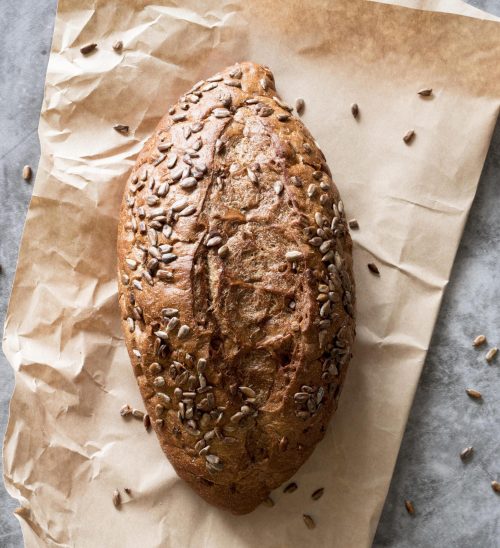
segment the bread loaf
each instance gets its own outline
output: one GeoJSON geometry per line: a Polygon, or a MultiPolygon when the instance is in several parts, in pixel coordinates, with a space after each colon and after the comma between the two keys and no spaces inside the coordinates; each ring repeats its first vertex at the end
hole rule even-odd
{"type": "Polygon", "coordinates": [[[137,381],[159,442],[179,476],[207,501],[238,514],[250,512],[303,464],[323,435],[337,403],[350,358],[355,329],[351,245],[342,204],[323,155],[309,132],[277,95],[273,76],[268,68],[245,61],[195,84],[168,112],[142,150],[126,186],[120,217],[118,242],[119,297],[126,343],[137,381]]]}

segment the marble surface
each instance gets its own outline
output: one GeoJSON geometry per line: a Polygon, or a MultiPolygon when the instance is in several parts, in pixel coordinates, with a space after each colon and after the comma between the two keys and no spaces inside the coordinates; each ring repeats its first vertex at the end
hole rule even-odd
{"type": "MultiPolygon", "coordinates": [[[[500,124],[497,125],[476,197],[444,299],[386,502],[373,546],[394,548],[463,547],[494,548],[500,546],[500,497],[489,487],[492,479],[500,480],[500,407],[499,403],[500,359],[491,366],[485,365],[484,352],[472,350],[470,342],[478,332],[486,333],[492,343],[500,344],[500,284],[498,278],[500,259],[499,177],[500,173],[500,124]],[[468,386],[478,388],[485,395],[483,404],[471,401],[463,391],[468,386]],[[461,449],[472,444],[477,451],[469,463],[463,464],[458,455],[461,449]],[[416,511],[414,516],[409,516],[404,507],[405,498],[413,500],[416,511]]],[[[17,253],[32,187],[20,178],[23,164],[37,165],[39,154],[37,128],[57,0],[0,0],[0,75],[0,194],[0,203],[4,203],[0,217],[0,326],[3,322],[16,265],[17,253]]],[[[12,514],[17,504],[9,497],[0,481],[0,548],[18,548],[23,546],[19,524],[12,514]]],[[[0,351],[0,440],[5,432],[9,401],[13,386],[13,374],[4,356],[0,351]]],[[[500,0],[469,0],[470,4],[500,16],[500,0]]]]}

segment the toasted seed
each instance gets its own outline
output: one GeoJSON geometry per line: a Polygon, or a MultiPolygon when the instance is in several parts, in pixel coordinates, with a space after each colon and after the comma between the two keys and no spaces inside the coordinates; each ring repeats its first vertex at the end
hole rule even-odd
{"type": "Polygon", "coordinates": [[[297,490],[298,489],[298,485],[294,482],[290,482],[284,489],[283,492],[286,493],[291,493],[297,490]]]}
{"type": "Polygon", "coordinates": [[[180,323],[179,317],[173,316],[169,321],[166,328],[166,332],[168,333],[172,331],[178,327],[180,323]]]}
{"type": "Polygon", "coordinates": [[[467,395],[473,399],[482,399],[482,394],[478,391],[474,389],[466,389],[466,391],[467,395]]]}
{"type": "Polygon", "coordinates": [[[245,415],[241,412],[236,412],[235,414],[230,417],[230,421],[234,423],[239,423],[244,416],[245,415]]]}
{"type": "Polygon", "coordinates": [[[370,271],[374,274],[376,275],[380,275],[379,269],[375,263],[368,263],[367,266],[370,271]]]}
{"type": "Polygon", "coordinates": [[[324,488],[319,488],[312,493],[311,497],[313,500],[317,500],[322,497],[322,496],[324,493],[324,488]]]}
{"type": "Polygon", "coordinates": [[[92,52],[96,49],[97,49],[97,44],[95,43],[90,43],[80,48],[80,52],[84,55],[86,55],[92,52]]]}
{"type": "Polygon", "coordinates": [[[348,223],[350,228],[353,229],[359,229],[359,224],[357,220],[355,219],[351,219],[348,223]]]}
{"type": "Polygon", "coordinates": [[[480,346],[485,343],[487,339],[486,338],[484,335],[478,335],[473,341],[473,346],[476,347],[480,346]]]}
{"type": "Polygon", "coordinates": [[[179,329],[178,333],[177,334],[178,338],[184,338],[189,334],[190,330],[189,326],[185,325],[182,325],[179,329]]]}
{"type": "Polygon", "coordinates": [[[285,451],[287,449],[288,445],[288,438],[284,437],[280,438],[279,447],[281,451],[285,451]]]}
{"type": "Polygon", "coordinates": [[[255,398],[256,396],[256,394],[254,390],[249,387],[244,386],[240,386],[239,389],[242,394],[247,397],[251,398],[255,398]]]}
{"type": "Polygon", "coordinates": [[[411,500],[405,500],[405,505],[407,512],[411,515],[413,515],[415,512],[414,506],[411,500]]]}
{"type": "Polygon", "coordinates": [[[357,103],[353,103],[351,106],[351,112],[354,118],[357,119],[359,114],[359,107],[357,103]]]}
{"type": "Polygon", "coordinates": [[[231,116],[231,112],[227,109],[225,108],[215,108],[213,111],[213,113],[216,118],[225,118],[231,116]]]}
{"type": "Polygon", "coordinates": [[[121,506],[121,497],[120,493],[118,489],[115,489],[113,493],[112,500],[115,507],[118,508],[121,506]]]}
{"type": "Polygon", "coordinates": [[[498,348],[496,347],[492,347],[487,353],[485,357],[487,362],[491,362],[494,359],[498,352],[498,348]]]}
{"type": "Polygon", "coordinates": [[[186,120],[186,116],[187,117],[185,113],[179,113],[172,116],[173,123],[174,122],[178,122],[186,120]]]}
{"type": "Polygon", "coordinates": [[[172,211],[177,212],[178,212],[185,208],[188,204],[188,200],[184,198],[182,198],[173,203],[173,205],[171,207],[172,211]]]}
{"type": "Polygon", "coordinates": [[[164,387],[166,383],[164,378],[160,376],[157,376],[153,381],[154,386],[158,388],[160,388],[164,387]]]}
{"type": "Polygon", "coordinates": [[[257,175],[249,168],[246,169],[246,170],[249,180],[253,183],[257,183],[258,181],[257,175]]]}
{"type": "Polygon", "coordinates": [[[431,95],[433,90],[431,89],[433,88],[424,88],[416,92],[421,96],[426,97],[431,95]]]}
{"type": "Polygon", "coordinates": [[[130,416],[132,413],[132,408],[127,404],[126,404],[122,406],[120,410],[120,415],[123,417],[130,416]]]}
{"type": "Polygon", "coordinates": [[[271,115],[274,111],[271,107],[265,106],[261,107],[258,112],[258,116],[263,117],[267,117],[271,115]]]}
{"type": "Polygon", "coordinates": [[[297,98],[295,103],[295,107],[298,114],[301,115],[303,112],[305,108],[305,103],[304,99],[300,98],[297,98]]]}
{"type": "Polygon", "coordinates": [[[131,270],[135,270],[136,269],[138,265],[137,261],[136,261],[132,259],[128,259],[128,257],[125,261],[127,265],[131,270]]]}
{"type": "Polygon", "coordinates": [[[282,122],[285,122],[289,120],[290,119],[290,115],[288,114],[279,114],[277,117],[278,120],[282,122]]]}
{"type": "Polygon", "coordinates": [[[120,52],[123,48],[123,42],[120,40],[119,40],[115,42],[112,47],[116,52],[120,52]]]}
{"type": "Polygon", "coordinates": [[[406,144],[410,144],[414,138],[415,136],[415,132],[414,130],[410,130],[404,135],[403,140],[406,144]]]}
{"type": "Polygon", "coordinates": [[[314,198],[318,193],[318,186],[314,184],[310,184],[308,187],[307,192],[308,197],[310,198],[314,198]]]}
{"type": "Polygon", "coordinates": [[[121,124],[117,124],[113,126],[113,128],[114,130],[123,135],[128,135],[129,131],[129,126],[127,125],[121,124]]]}
{"type": "Polygon", "coordinates": [[[27,181],[31,179],[32,175],[32,170],[30,166],[28,165],[26,165],[23,167],[22,174],[23,179],[27,181]]]}
{"type": "Polygon", "coordinates": [[[491,484],[492,488],[495,492],[500,493],[500,482],[499,482],[495,480],[491,482],[491,484]]]}
{"type": "Polygon", "coordinates": [[[273,184],[273,188],[276,194],[279,195],[280,195],[283,190],[284,187],[282,182],[281,181],[277,181],[273,184]]]}
{"type": "Polygon", "coordinates": [[[143,420],[144,428],[145,426],[146,431],[149,431],[151,427],[151,420],[149,414],[145,414],[143,420]]]}
{"type": "Polygon", "coordinates": [[[278,97],[277,96],[273,96],[273,100],[282,108],[290,112],[293,110],[293,107],[292,107],[278,97]]]}
{"type": "Polygon", "coordinates": [[[143,420],[144,418],[145,413],[137,409],[133,409],[132,411],[132,415],[136,418],[143,420]]]}
{"type": "Polygon", "coordinates": [[[274,507],[275,504],[273,500],[269,497],[268,497],[262,501],[262,504],[267,507],[274,507]]]}
{"type": "Polygon", "coordinates": [[[473,454],[474,450],[472,446],[471,446],[463,449],[460,453],[460,458],[465,461],[466,460],[470,458],[473,454]]]}
{"type": "Polygon", "coordinates": [[[222,238],[219,236],[214,236],[207,241],[205,245],[210,248],[211,247],[215,247],[221,244],[222,242],[222,238]]]}
{"type": "Polygon", "coordinates": [[[218,249],[217,254],[218,252],[219,257],[224,258],[229,254],[229,249],[227,245],[224,245],[219,248],[218,249]]]}
{"type": "Polygon", "coordinates": [[[308,529],[313,529],[317,526],[316,525],[313,519],[310,515],[304,514],[303,513],[303,518],[304,522],[308,529]]]}
{"type": "Polygon", "coordinates": [[[268,87],[267,79],[265,78],[261,78],[259,82],[263,90],[266,91],[268,87]]]}
{"type": "Polygon", "coordinates": [[[302,252],[296,250],[293,250],[286,252],[285,258],[286,256],[287,261],[292,262],[297,261],[303,259],[304,256],[302,252]]]}

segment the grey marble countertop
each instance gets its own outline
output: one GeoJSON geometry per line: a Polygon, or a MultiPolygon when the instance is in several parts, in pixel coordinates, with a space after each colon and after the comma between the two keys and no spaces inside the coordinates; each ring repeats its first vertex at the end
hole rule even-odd
{"type": "MultiPolygon", "coordinates": [[[[500,359],[488,367],[478,352],[471,348],[471,339],[480,332],[486,334],[492,343],[500,344],[500,216],[498,212],[500,203],[500,122],[496,128],[475,199],[445,296],[400,452],[396,468],[373,546],[379,548],[500,547],[500,496],[494,493],[489,483],[494,479],[500,480],[500,407],[499,403],[500,359]],[[464,389],[470,386],[479,389],[485,396],[481,405],[464,396],[464,389]],[[465,465],[459,458],[460,450],[470,445],[476,449],[473,458],[465,465]],[[404,507],[404,499],[412,499],[416,514],[409,516],[404,507]]],[[[0,61],[0,189],[0,201],[3,205],[0,217],[0,326],[4,319],[15,269],[19,244],[32,187],[20,178],[23,164],[37,165],[39,156],[37,129],[57,0],[0,0],[0,39],[2,43],[0,61]]],[[[17,504],[7,493],[0,481],[0,548],[18,548],[23,546],[19,524],[12,514],[17,504]]],[[[0,351],[0,440],[5,432],[9,401],[13,386],[13,371],[0,351]]],[[[470,4],[500,16],[500,0],[469,0],[470,4]]]]}

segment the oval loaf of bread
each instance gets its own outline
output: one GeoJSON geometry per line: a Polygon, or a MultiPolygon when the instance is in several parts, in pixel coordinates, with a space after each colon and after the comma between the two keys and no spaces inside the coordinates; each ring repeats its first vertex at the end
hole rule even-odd
{"type": "Polygon", "coordinates": [[[276,93],[273,74],[265,67],[245,61],[195,84],[168,112],[142,150],[126,186],[120,217],[118,240],[119,298],[126,343],[137,381],[159,442],[179,476],[207,501],[238,514],[250,512],[303,464],[323,435],[337,403],[350,358],[355,329],[351,244],[342,203],[323,155],[308,131],[276,93]]]}

